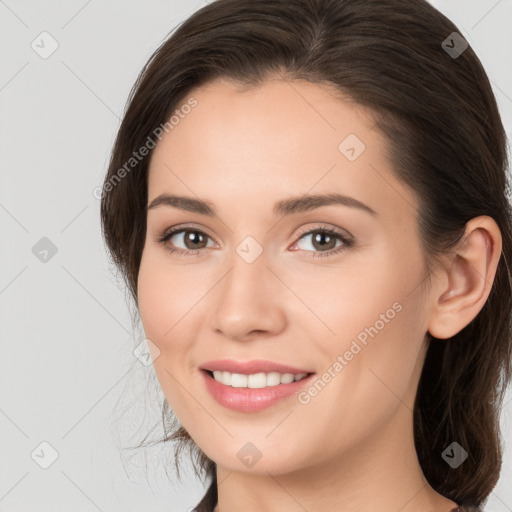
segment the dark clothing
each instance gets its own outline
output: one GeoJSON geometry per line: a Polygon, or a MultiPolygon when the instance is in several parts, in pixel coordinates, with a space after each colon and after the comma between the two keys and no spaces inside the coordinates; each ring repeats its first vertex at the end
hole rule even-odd
{"type": "Polygon", "coordinates": [[[205,494],[199,503],[194,509],[195,512],[212,512],[217,504],[218,497],[217,492],[217,480],[215,475],[210,485],[205,494]]]}

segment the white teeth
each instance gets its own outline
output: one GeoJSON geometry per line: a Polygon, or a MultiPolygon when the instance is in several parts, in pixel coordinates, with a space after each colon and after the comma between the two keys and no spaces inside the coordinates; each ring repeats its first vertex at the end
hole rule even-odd
{"type": "Polygon", "coordinates": [[[281,376],[281,382],[282,384],[286,384],[290,383],[294,381],[294,375],[290,373],[286,373],[281,376]]]}
{"type": "MultiPolygon", "coordinates": [[[[247,387],[254,388],[262,388],[266,386],[267,385],[267,381],[266,374],[264,373],[260,373],[256,374],[251,374],[248,376],[247,383],[247,387]]],[[[232,383],[234,378],[236,374],[232,376],[232,383]]]]}
{"type": "Polygon", "coordinates": [[[233,373],[225,371],[213,371],[213,375],[215,380],[227,386],[238,387],[253,388],[253,389],[279,385],[280,384],[288,384],[302,379],[308,374],[306,373],[295,374],[289,373],[281,374],[277,372],[249,374],[251,375],[233,373]]]}
{"type": "Polygon", "coordinates": [[[276,372],[273,372],[266,374],[266,385],[269,386],[275,386],[280,384],[281,382],[281,374],[280,374],[276,372]]]}
{"type": "Polygon", "coordinates": [[[247,387],[248,383],[248,376],[244,374],[232,374],[231,377],[231,386],[234,387],[247,387]]]}

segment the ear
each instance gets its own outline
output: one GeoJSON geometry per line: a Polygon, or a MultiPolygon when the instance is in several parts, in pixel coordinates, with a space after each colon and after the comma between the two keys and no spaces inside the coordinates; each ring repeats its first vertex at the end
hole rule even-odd
{"type": "Polygon", "coordinates": [[[433,303],[428,326],[429,333],[436,338],[445,339],[452,337],[469,324],[477,315],[484,305],[491,290],[502,249],[502,239],[500,230],[494,219],[488,216],[478,216],[467,222],[464,235],[458,247],[446,257],[445,263],[438,271],[437,285],[433,289],[433,303]]]}

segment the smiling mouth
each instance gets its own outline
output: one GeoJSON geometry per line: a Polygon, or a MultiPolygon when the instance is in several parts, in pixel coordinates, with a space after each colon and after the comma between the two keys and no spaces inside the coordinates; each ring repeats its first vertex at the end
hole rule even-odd
{"type": "Polygon", "coordinates": [[[214,371],[202,369],[208,376],[220,384],[234,388],[241,388],[258,389],[277,386],[281,385],[285,385],[300,381],[312,375],[314,373],[296,373],[262,372],[251,374],[243,374],[224,371],[214,371]]]}

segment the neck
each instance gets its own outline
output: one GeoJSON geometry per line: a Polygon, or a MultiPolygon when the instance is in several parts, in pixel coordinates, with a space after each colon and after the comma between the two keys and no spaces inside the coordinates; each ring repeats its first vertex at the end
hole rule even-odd
{"type": "Polygon", "coordinates": [[[218,512],[236,512],[243,506],[244,512],[273,512],[284,510],[288,512],[319,512],[329,510],[336,512],[373,512],[377,509],[382,512],[449,512],[456,508],[457,504],[434,491],[427,482],[420,467],[414,444],[412,410],[401,402],[387,424],[381,425],[370,436],[360,440],[358,444],[341,453],[332,453],[320,463],[286,473],[260,469],[260,474],[237,472],[217,464],[218,512]],[[408,425],[407,433],[403,431],[404,423],[408,425]]]}

